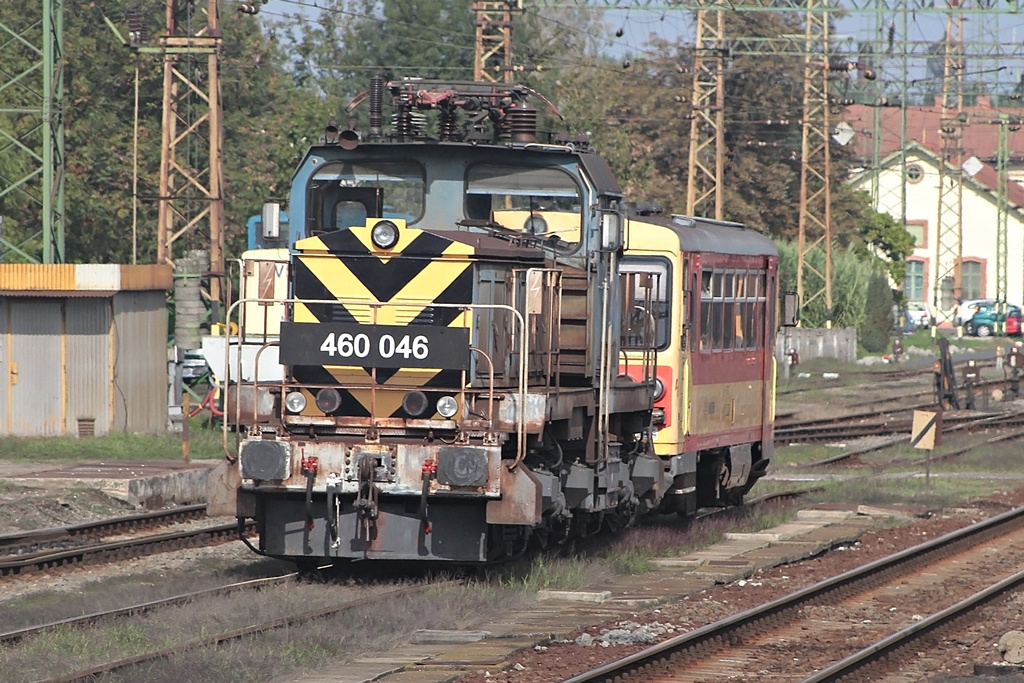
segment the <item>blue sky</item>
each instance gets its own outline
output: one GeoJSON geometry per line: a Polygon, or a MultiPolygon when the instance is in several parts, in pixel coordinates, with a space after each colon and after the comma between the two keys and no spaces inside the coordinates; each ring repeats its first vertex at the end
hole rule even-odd
{"type": "MultiPolygon", "coordinates": [[[[674,40],[681,35],[692,41],[692,23],[689,12],[684,10],[652,10],[633,8],[629,9],[607,9],[602,11],[604,22],[608,28],[606,53],[619,59],[643,57],[647,50],[646,45],[651,35],[674,40]],[[614,35],[617,31],[623,32],[619,38],[614,35]]],[[[980,50],[976,41],[1017,45],[1016,56],[997,62],[993,60],[969,59],[967,69],[969,76],[991,83],[997,83],[1004,91],[1018,83],[1024,70],[1024,15],[1003,14],[999,17],[997,30],[992,19],[966,21],[964,32],[967,54],[980,50]]],[[[945,17],[918,11],[908,16],[907,39],[918,42],[942,41],[945,30],[945,17]]],[[[878,35],[873,25],[874,17],[869,14],[858,14],[837,22],[837,34],[851,38],[843,45],[854,46],[863,40],[885,39],[885,29],[878,35]]],[[[267,17],[298,12],[315,13],[314,9],[303,9],[297,2],[312,4],[317,0],[271,0],[261,10],[267,17]]],[[[883,65],[882,78],[891,84],[900,82],[902,75],[900,59],[891,59],[883,65]]],[[[911,61],[911,80],[924,76],[924,58],[911,61]]],[[[941,83],[922,82],[916,90],[940,89],[941,83]]],[[[894,17],[898,39],[902,33],[902,19],[898,15],[894,17]]],[[[467,26],[467,34],[473,29],[467,26]]]]}

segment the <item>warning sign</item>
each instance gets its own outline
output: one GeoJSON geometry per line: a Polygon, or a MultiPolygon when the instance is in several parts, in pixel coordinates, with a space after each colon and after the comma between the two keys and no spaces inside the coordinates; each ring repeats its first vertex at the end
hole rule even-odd
{"type": "Polygon", "coordinates": [[[917,448],[931,450],[937,445],[937,436],[941,424],[940,413],[932,411],[928,411],[914,410],[913,415],[911,441],[911,446],[917,448]]]}

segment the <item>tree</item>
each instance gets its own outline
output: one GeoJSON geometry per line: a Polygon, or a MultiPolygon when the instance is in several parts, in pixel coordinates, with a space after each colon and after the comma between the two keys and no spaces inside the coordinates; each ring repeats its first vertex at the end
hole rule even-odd
{"type": "Polygon", "coordinates": [[[294,55],[293,68],[299,86],[318,90],[322,96],[347,99],[365,89],[371,76],[382,73],[398,76],[471,80],[473,75],[474,43],[473,16],[469,0],[446,2],[442,0],[356,0],[326,0],[316,18],[294,15],[297,39],[293,43],[294,55]]]}
{"type": "Polygon", "coordinates": [[[894,323],[893,314],[893,299],[886,275],[880,268],[873,272],[868,285],[864,316],[858,328],[858,340],[868,352],[879,353],[887,349],[894,323]]]}

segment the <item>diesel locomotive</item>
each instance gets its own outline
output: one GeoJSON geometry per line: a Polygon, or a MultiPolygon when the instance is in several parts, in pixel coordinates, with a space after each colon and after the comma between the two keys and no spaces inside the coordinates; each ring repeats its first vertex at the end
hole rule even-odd
{"type": "Polygon", "coordinates": [[[238,435],[238,448],[212,486],[230,496],[238,520],[255,519],[259,537],[255,551],[307,565],[356,559],[487,563],[633,521],[638,515],[656,512],[691,514],[699,507],[735,505],[766,470],[771,457],[778,299],[777,252],[768,238],[737,224],[669,214],[627,202],[611,170],[582,137],[539,133],[533,92],[523,86],[375,79],[360,100],[370,107],[366,133],[329,126],[322,141],[308,150],[293,176],[286,214],[272,203],[251,227],[251,249],[242,257],[239,298],[229,311],[239,326],[222,343],[226,429],[238,435]]]}

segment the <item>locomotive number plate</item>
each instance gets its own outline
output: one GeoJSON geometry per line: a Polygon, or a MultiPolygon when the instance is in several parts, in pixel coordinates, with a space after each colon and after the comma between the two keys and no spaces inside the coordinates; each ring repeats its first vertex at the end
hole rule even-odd
{"type": "Polygon", "coordinates": [[[386,368],[415,368],[468,369],[469,357],[469,330],[465,328],[453,328],[433,326],[388,326],[345,323],[302,323],[284,322],[281,326],[279,358],[282,364],[296,365],[352,366],[386,368]]]}

